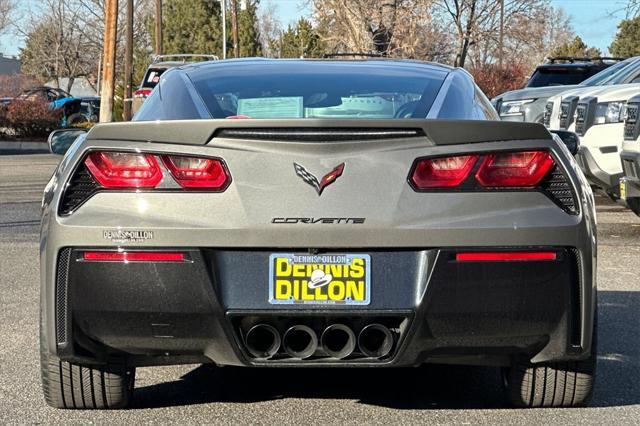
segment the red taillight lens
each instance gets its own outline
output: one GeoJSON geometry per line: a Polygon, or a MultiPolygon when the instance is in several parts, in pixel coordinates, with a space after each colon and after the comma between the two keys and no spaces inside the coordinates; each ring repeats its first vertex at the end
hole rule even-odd
{"type": "Polygon", "coordinates": [[[89,251],[83,253],[83,260],[88,261],[101,261],[124,262],[181,262],[185,261],[184,253],[176,252],[137,252],[115,251],[89,251]]]}
{"type": "Polygon", "coordinates": [[[193,188],[206,189],[214,191],[221,191],[226,188],[230,180],[229,176],[223,163],[217,159],[196,157],[169,155],[162,157],[164,163],[176,181],[184,188],[193,188]]]}
{"type": "Polygon", "coordinates": [[[557,256],[556,252],[468,252],[464,253],[456,253],[456,261],[461,262],[483,261],[487,262],[506,261],[549,261],[556,260],[557,256]]]}
{"type": "Polygon", "coordinates": [[[134,97],[141,98],[145,98],[149,96],[151,94],[152,90],[153,89],[139,89],[134,92],[134,97]]]}
{"type": "Polygon", "coordinates": [[[149,154],[130,153],[122,152],[93,152],[86,157],[85,161],[85,165],[96,179],[100,185],[106,188],[152,188],[159,184],[162,179],[162,172],[154,156],[149,154]]]}
{"type": "Polygon", "coordinates": [[[487,155],[481,165],[476,174],[476,179],[482,186],[489,187],[529,187],[536,186],[547,174],[555,164],[553,159],[548,152],[540,151],[527,151],[521,152],[498,153],[487,155]]]}
{"type": "Polygon", "coordinates": [[[466,155],[464,156],[457,156],[427,159],[420,160],[416,165],[411,178],[412,182],[417,189],[444,188],[454,187],[459,185],[466,179],[476,163],[478,155],[466,155]]]}

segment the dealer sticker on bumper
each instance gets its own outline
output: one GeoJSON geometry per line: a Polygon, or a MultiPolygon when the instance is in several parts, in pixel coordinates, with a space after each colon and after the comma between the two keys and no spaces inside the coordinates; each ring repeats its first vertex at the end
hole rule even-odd
{"type": "Polygon", "coordinates": [[[370,256],[365,254],[289,254],[276,253],[271,255],[269,259],[269,304],[323,304],[366,305],[370,304],[370,256]]]}

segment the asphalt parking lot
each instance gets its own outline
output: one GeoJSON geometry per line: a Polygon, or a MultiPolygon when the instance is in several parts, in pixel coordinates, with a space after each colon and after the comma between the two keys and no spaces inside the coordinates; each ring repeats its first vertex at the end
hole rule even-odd
{"type": "Polygon", "coordinates": [[[0,156],[0,334],[0,423],[116,423],[167,422],[257,424],[343,423],[408,424],[422,423],[545,424],[640,424],[640,219],[622,207],[598,197],[599,271],[599,339],[598,376],[594,400],[589,408],[513,410],[505,406],[498,369],[434,366],[416,369],[388,370],[349,369],[337,370],[263,370],[190,366],[138,369],[133,409],[117,411],[60,411],[46,407],[41,394],[37,334],[39,280],[38,247],[40,194],[59,158],[50,155],[25,155],[21,156],[0,156]]]}

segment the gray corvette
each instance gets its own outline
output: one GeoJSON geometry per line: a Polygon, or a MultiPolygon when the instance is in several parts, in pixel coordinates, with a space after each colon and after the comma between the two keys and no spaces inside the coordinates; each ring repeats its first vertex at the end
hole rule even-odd
{"type": "Polygon", "coordinates": [[[279,60],[249,59],[195,64],[167,71],[132,123],[98,125],[71,145],[44,192],[41,237],[41,350],[43,391],[48,405],[63,408],[114,408],[126,406],[132,399],[136,367],[188,363],[208,363],[252,367],[359,367],[380,368],[442,363],[501,366],[510,402],[519,406],[574,406],[587,404],[594,384],[596,349],[596,228],[593,195],[563,140],[537,124],[500,122],[494,109],[466,71],[417,61],[279,60]]]}

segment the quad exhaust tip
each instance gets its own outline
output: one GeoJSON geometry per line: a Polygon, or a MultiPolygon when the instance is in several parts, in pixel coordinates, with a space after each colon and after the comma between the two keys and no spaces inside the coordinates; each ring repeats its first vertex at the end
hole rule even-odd
{"type": "Polygon", "coordinates": [[[356,337],[351,328],[343,324],[334,324],[327,327],[323,332],[320,339],[322,348],[331,357],[339,359],[345,358],[352,354],[356,346],[356,337]]]}
{"type": "Polygon", "coordinates": [[[270,358],[277,353],[281,345],[281,340],[279,332],[272,326],[267,324],[257,324],[250,328],[245,337],[245,345],[250,354],[254,357],[260,359],[270,358]]]}
{"type": "Polygon", "coordinates": [[[304,359],[308,358],[314,354],[318,347],[318,340],[316,334],[310,327],[303,325],[294,325],[287,330],[284,334],[282,344],[284,349],[287,354],[294,358],[304,359]]]}
{"type": "Polygon", "coordinates": [[[383,357],[389,354],[393,345],[393,335],[388,327],[375,323],[366,326],[362,329],[358,337],[358,345],[361,352],[368,357],[379,358],[383,357]]]}

